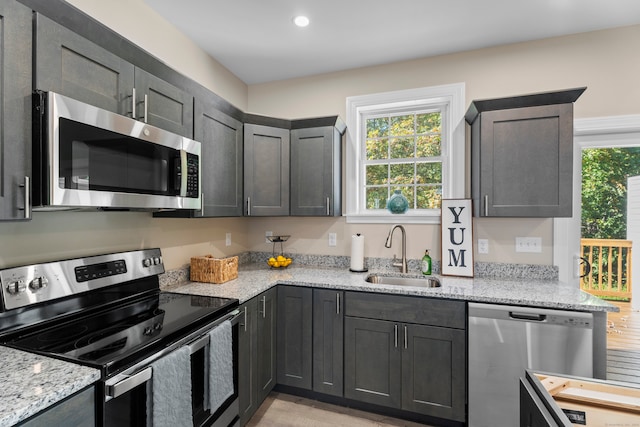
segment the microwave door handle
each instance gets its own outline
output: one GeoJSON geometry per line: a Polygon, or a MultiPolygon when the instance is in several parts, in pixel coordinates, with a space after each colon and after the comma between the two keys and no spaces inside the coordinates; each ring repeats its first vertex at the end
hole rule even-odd
{"type": "Polygon", "coordinates": [[[187,196],[187,188],[188,170],[188,166],[187,157],[188,153],[184,150],[180,150],[180,166],[181,170],[180,181],[180,187],[179,194],[182,198],[187,196]]]}
{"type": "Polygon", "coordinates": [[[106,393],[107,397],[111,398],[115,398],[121,395],[150,380],[152,377],[153,370],[152,367],[147,367],[141,371],[124,379],[113,385],[108,385],[106,388],[106,393]]]}

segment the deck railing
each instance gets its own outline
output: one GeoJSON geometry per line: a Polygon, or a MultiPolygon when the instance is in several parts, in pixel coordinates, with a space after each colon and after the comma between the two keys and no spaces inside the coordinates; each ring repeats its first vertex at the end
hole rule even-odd
{"type": "Polygon", "coordinates": [[[582,272],[583,276],[580,283],[582,289],[593,295],[611,297],[631,298],[632,260],[632,241],[617,239],[581,239],[581,256],[591,264],[591,270],[587,273],[585,263],[582,264],[582,272]]]}

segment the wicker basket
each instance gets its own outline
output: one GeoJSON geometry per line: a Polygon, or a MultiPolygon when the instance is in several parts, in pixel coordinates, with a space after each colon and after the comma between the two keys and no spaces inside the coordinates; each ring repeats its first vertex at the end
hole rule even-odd
{"type": "Polygon", "coordinates": [[[236,256],[227,258],[217,259],[210,255],[198,257],[192,257],[190,265],[190,281],[203,282],[219,284],[238,278],[238,257],[236,256]]]}

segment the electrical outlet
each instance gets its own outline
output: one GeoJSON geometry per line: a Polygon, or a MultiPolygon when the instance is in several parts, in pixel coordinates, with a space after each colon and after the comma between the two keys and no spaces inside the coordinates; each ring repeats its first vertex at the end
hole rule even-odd
{"type": "Polygon", "coordinates": [[[538,253],[542,253],[542,241],[540,237],[516,237],[516,241],[515,246],[516,252],[538,253]]]}
{"type": "Polygon", "coordinates": [[[331,247],[335,247],[337,244],[337,234],[332,232],[328,234],[328,245],[331,247]]]}
{"type": "Polygon", "coordinates": [[[226,233],[225,244],[227,246],[231,246],[232,242],[231,241],[231,233],[226,233]]]}
{"type": "MultiPolygon", "coordinates": [[[[265,231],[265,236],[273,236],[273,232],[271,231],[265,231]]],[[[268,238],[265,237],[265,241],[267,244],[271,244],[273,242],[270,242],[268,238]]]]}
{"type": "Polygon", "coordinates": [[[489,252],[489,244],[488,239],[478,239],[477,243],[478,251],[479,254],[488,254],[489,252]]]}

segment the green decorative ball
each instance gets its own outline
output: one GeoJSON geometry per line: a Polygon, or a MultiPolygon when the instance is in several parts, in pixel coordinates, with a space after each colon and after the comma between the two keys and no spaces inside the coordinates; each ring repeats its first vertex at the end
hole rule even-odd
{"type": "Polygon", "coordinates": [[[394,214],[401,214],[406,213],[409,207],[409,203],[406,197],[402,194],[400,190],[395,190],[393,195],[389,199],[386,206],[389,211],[394,214]]]}

